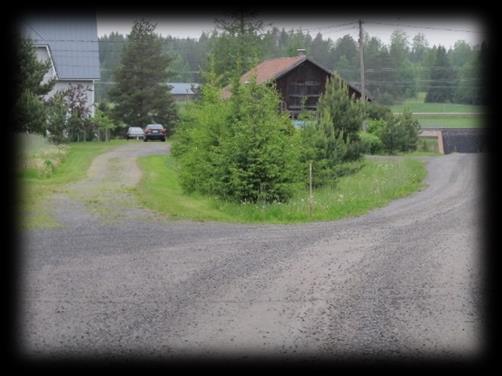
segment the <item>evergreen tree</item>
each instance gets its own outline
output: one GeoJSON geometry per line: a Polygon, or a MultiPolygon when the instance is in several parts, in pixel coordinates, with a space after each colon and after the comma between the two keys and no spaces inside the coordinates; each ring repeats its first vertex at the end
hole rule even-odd
{"type": "Polygon", "coordinates": [[[172,131],[178,117],[174,100],[167,85],[169,75],[168,70],[171,59],[162,52],[161,40],[154,32],[156,25],[146,20],[141,20],[135,22],[124,49],[120,65],[114,74],[116,83],[110,92],[110,98],[115,104],[113,114],[116,119],[130,126],[144,126],[150,123],[159,123],[165,126],[168,132],[172,131]]]}
{"type": "Polygon", "coordinates": [[[455,92],[456,75],[451,66],[447,57],[445,47],[439,46],[436,51],[434,62],[431,70],[431,74],[430,78],[431,82],[426,95],[425,102],[433,102],[437,103],[452,102],[454,98],[455,92]]]}
{"type": "Polygon", "coordinates": [[[240,12],[229,17],[216,20],[217,26],[221,33],[213,41],[210,51],[215,57],[215,65],[216,73],[222,76],[224,85],[229,83],[233,74],[237,68],[237,61],[241,62],[238,72],[239,76],[246,72],[261,61],[263,56],[263,46],[261,42],[261,38],[263,22],[254,18],[250,15],[240,12]]]}
{"type": "MultiPolygon", "coordinates": [[[[320,122],[323,119],[330,124],[330,131],[337,138],[341,135],[345,143],[351,147],[358,142],[358,133],[362,127],[364,116],[361,102],[350,96],[347,84],[336,74],[326,82],[325,92],[320,97],[318,105],[318,118],[320,122]],[[327,121],[328,117],[331,120],[327,121]]],[[[349,152],[343,156],[343,160],[357,159],[357,153],[353,154],[349,152]]]]}
{"type": "MultiPolygon", "coordinates": [[[[325,91],[320,98],[315,117],[315,122],[307,121],[301,132],[301,146],[300,161],[303,165],[303,171],[308,171],[308,165],[312,163],[314,187],[334,182],[336,178],[344,173],[346,162],[355,160],[360,157],[361,148],[359,135],[364,117],[363,107],[360,102],[349,95],[348,87],[339,76],[335,75],[327,81],[325,91]]],[[[307,183],[307,175],[303,178],[307,183]]]]}
{"type": "Polygon", "coordinates": [[[202,88],[201,101],[189,104],[173,142],[173,154],[180,163],[180,180],[183,187],[188,192],[195,191],[216,196],[227,200],[239,202],[262,202],[285,201],[291,196],[291,185],[298,177],[297,150],[292,143],[292,130],[288,117],[278,111],[280,98],[273,88],[263,85],[259,85],[253,80],[245,85],[239,85],[238,76],[233,79],[232,97],[227,101],[220,99],[218,88],[214,84],[217,79],[215,72],[206,75],[206,83],[202,88]]]}
{"type": "Polygon", "coordinates": [[[410,55],[410,51],[408,39],[406,33],[401,31],[395,30],[391,36],[391,42],[389,51],[391,59],[391,67],[396,72],[395,81],[391,83],[392,93],[396,99],[403,99],[407,97],[414,97],[416,94],[416,81],[415,72],[409,60],[410,55]]]}
{"type": "Polygon", "coordinates": [[[482,93],[483,91],[481,86],[483,82],[481,78],[482,74],[481,55],[478,51],[475,51],[468,61],[460,68],[458,80],[458,85],[455,94],[455,102],[460,103],[477,105],[484,104],[482,97],[482,93]]]}
{"type": "Polygon", "coordinates": [[[46,128],[46,110],[44,102],[44,96],[49,93],[55,84],[55,80],[48,80],[44,83],[44,78],[51,68],[51,63],[49,60],[45,62],[38,62],[36,55],[35,48],[30,40],[17,35],[17,60],[19,67],[16,83],[18,95],[16,103],[12,110],[15,128],[16,131],[21,131],[34,132],[43,134],[46,128]]]}
{"type": "Polygon", "coordinates": [[[100,70],[101,79],[95,82],[95,100],[99,103],[108,99],[108,94],[112,87],[113,75],[114,70],[120,63],[122,52],[127,40],[125,36],[116,32],[113,32],[108,35],[100,37],[98,43],[99,48],[100,70]]]}
{"type": "Polygon", "coordinates": [[[457,40],[454,45],[454,47],[448,50],[448,58],[450,63],[453,67],[460,68],[470,61],[474,55],[472,47],[466,42],[462,40],[457,40]]]}
{"type": "Polygon", "coordinates": [[[423,33],[417,33],[419,34],[415,35],[413,39],[411,52],[410,56],[410,60],[414,63],[421,63],[423,60],[425,56],[426,52],[428,48],[428,43],[423,33]]]}
{"type": "Polygon", "coordinates": [[[337,41],[333,50],[334,68],[336,70],[340,73],[341,77],[348,81],[360,81],[359,64],[359,56],[358,47],[356,42],[351,35],[345,35],[337,41]]]}

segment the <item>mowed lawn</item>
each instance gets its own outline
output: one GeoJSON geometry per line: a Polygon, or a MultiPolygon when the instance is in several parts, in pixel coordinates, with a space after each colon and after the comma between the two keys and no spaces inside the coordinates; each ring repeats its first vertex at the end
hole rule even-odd
{"type": "Polygon", "coordinates": [[[302,186],[297,186],[293,198],[286,203],[262,204],[239,204],[197,194],[187,194],[182,191],[178,178],[176,161],[170,156],[147,156],[139,159],[139,165],[144,174],[141,182],[136,190],[138,199],[144,206],[173,218],[203,221],[218,221],[242,223],[292,223],[333,220],[365,214],[372,209],[383,206],[395,199],[411,194],[424,186],[423,180],[426,175],[425,163],[411,157],[386,158],[379,160],[368,159],[361,162],[359,171],[352,175],[340,178],[333,186],[315,190],[313,200],[309,201],[308,191],[302,186]]]}

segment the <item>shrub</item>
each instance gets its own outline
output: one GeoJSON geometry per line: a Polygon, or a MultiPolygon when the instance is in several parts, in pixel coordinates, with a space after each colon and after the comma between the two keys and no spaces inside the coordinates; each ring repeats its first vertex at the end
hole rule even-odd
{"type": "Polygon", "coordinates": [[[199,192],[209,194],[232,201],[243,202],[262,202],[285,201],[291,196],[291,183],[297,180],[298,168],[297,148],[293,147],[294,139],[294,131],[287,116],[278,112],[280,98],[274,89],[251,82],[245,85],[234,84],[232,96],[228,102],[219,98],[217,88],[208,83],[202,90],[201,101],[188,106],[173,141],[173,155],[178,159],[180,168],[179,174],[182,186],[188,192],[199,192]]]}
{"type": "Polygon", "coordinates": [[[305,183],[309,182],[308,167],[312,162],[313,176],[313,185],[317,187],[333,181],[346,171],[341,166],[347,162],[357,160],[362,152],[358,133],[361,129],[364,118],[363,108],[360,102],[349,95],[348,86],[338,77],[336,76],[327,81],[325,93],[320,98],[314,121],[307,121],[300,131],[300,159],[305,183]]]}
{"type": "Polygon", "coordinates": [[[58,144],[66,141],[69,129],[68,128],[69,109],[65,101],[63,93],[57,93],[48,101],[47,114],[47,123],[46,128],[48,132],[48,137],[51,142],[58,144]]]}
{"type": "Polygon", "coordinates": [[[362,152],[368,154],[377,154],[382,152],[383,148],[383,144],[379,137],[376,135],[372,133],[366,132],[360,132],[359,135],[361,142],[362,152]]]}
{"type": "Polygon", "coordinates": [[[402,134],[401,136],[402,138],[400,146],[402,151],[409,151],[416,150],[417,146],[418,139],[418,135],[420,131],[420,125],[418,120],[414,119],[411,112],[406,111],[397,117],[398,125],[401,130],[402,134]]]}
{"type": "Polygon", "coordinates": [[[365,110],[367,119],[373,120],[384,119],[388,119],[392,117],[393,116],[392,111],[388,107],[372,102],[368,102],[367,104],[366,102],[365,110]]]}
{"type": "Polygon", "coordinates": [[[418,135],[420,128],[418,121],[412,118],[412,114],[408,112],[405,112],[401,115],[392,117],[387,119],[371,120],[368,123],[368,131],[369,133],[378,137],[382,143],[384,151],[393,154],[399,151],[403,152],[416,150],[418,139],[418,135]]]}

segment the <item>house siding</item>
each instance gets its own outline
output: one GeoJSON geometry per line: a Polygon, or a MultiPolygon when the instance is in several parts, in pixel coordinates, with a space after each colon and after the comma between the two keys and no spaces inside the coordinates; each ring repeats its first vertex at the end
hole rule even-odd
{"type": "Polygon", "coordinates": [[[37,46],[36,49],[36,57],[38,61],[43,62],[50,61],[51,63],[51,68],[44,76],[42,82],[45,83],[53,79],[57,79],[56,70],[55,72],[54,63],[49,54],[48,47],[46,46],[37,46]]]}
{"type": "Polygon", "coordinates": [[[52,90],[47,94],[46,99],[50,98],[58,92],[64,91],[72,86],[82,85],[86,91],[87,101],[89,110],[93,116],[95,112],[95,107],[94,103],[95,99],[95,86],[93,80],[77,80],[79,81],[74,80],[72,81],[68,80],[62,81],[64,80],[58,80],[55,84],[52,90]]]}

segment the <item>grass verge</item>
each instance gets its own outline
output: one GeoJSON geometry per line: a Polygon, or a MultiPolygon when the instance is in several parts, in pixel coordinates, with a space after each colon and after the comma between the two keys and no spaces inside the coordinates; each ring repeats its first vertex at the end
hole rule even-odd
{"type": "MultiPolygon", "coordinates": [[[[113,140],[108,143],[97,142],[75,143],[68,144],[66,153],[64,158],[58,166],[49,174],[42,174],[36,173],[33,169],[20,167],[18,175],[19,192],[18,201],[18,207],[20,211],[21,226],[25,228],[48,228],[58,226],[58,223],[51,217],[45,204],[45,200],[52,194],[62,191],[63,185],[76,181],[85,177],[88,169],[93,159],[98,155],[110,149],[126,142],[122,140],[113,140]]],[[[29,151],[24,154],[29,156],[29,151]]],[[[36,153],[40,153],[39,149],[36,153]]]]}
{"type": "Polygon", "coordinates": [[[185,194],[179,184],[175,159],[170,156],[147,156],[139,159],[138,163],[143,172],[142,181],[135,190],[141,203],[151,209],[164,214],[172,218],[246,223],[293,223],[335,220],[347,217],[365,214],[372,209],[384,206],[390,201],[410,194],[422,188],[426,170],[423,162],[409,157],[401,157],[382,160],[363,160],[361,169],[355,174],[340,178],[334,186],[315,190],[311,214],[309,208],[308,192],[302,188],[297,189],[292,199],[286,203],[262,204],[238,204],[196,194],[185,194]]]}

